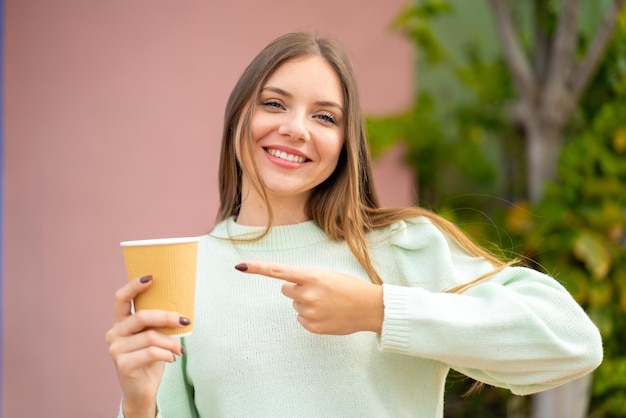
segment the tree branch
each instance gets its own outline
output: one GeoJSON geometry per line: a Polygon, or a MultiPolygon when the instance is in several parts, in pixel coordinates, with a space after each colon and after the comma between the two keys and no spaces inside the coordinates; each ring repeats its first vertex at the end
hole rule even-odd
{"type": "Polygon", "coordinates": [[[546,30],[542,24],[549,13],[548,4],[543,0],[533,0],[533,34],[532,59],[535,79],[539,89],[544,85],[546,81],[549,66],[550,48],[550,39],[546,30]]]}
{"type": "Polygon", "coordinates": [[[563,0],[559,11],[557,28],[552,41],[551,55],[548,70],[547,80],[546,85],[548,98],[549,100],[553,94],[558,96],[565,87],[566,80],[569,79],[575,59],[579,11],[580,7],[580,0],[563,0]]]}
{"type": "Polygon", "coordinates": [[[523,51],[515,31],[510,11],[504,0],[489,0],[497,29],[499,33],[505,58],[513,76],[514,81],[520,97],[533,97],[535,88],[535,81],[528,60],[523,51]]]}
{"type": "Polygon", "coordinates": [[[596,70],[612,36],[620,12],[626,0],[613,0],[612,4],[605,13],[603,20],[597,31],[593,40],[588,49],[585,57],[576,68],[572,76],[571,91],[572,91],[573,103],[577,103],[580,97],[585,90],[596,70]]]}

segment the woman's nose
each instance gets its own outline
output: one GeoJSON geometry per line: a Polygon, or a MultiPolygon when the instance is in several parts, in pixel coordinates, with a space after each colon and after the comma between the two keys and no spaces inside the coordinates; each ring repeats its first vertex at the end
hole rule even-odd
{"type": "Polygon", "coordinates": [[[306,123],[306,116],[298,113],[293,113],[285,116],[287,117],[283,122],[279,128],[279,133],[282,135],[287,135],[294,139],[307,141],[310,140],[310,134],[307,128],[306,123]]]}

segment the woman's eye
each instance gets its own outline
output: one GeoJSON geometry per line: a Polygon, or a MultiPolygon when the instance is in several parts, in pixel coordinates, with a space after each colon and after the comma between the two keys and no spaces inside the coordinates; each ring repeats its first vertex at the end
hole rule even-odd
{"type": "Polygon", "coordinates": [[[283,107],[281,103],[275,100],[266,100],[262,102],[263,107],[264,106],[271,107],[282,109],[283,107]]]}
{"type": "Polygon", "coordinates": [[[337,122],[335,116],[331,113],[323,112],[325,113],[318,114],[318,116],[316,116],[326,122],[334,124],[338,123],[337,122]]]}

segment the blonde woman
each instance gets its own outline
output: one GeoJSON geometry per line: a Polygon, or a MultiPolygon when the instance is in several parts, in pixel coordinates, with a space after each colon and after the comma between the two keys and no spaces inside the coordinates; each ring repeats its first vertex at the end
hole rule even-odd
{"type": "Polygon", "coordinates": [[[564,288],[548,275],[500,261],[465,237],[453,224],[422,208],[381,208],[374,190],[357,86],[348,58],[335,42],[304,33],[293,33],[271,42],[249,65],[234,88],[226,107],[220,166],[220,206],[217,226],[200,240],[194,334],[177,340],[150,329],[159,326],[180,327],[190,322],[175,312],[144,311],[131,315],[131,299],[151,285],[151,276],[141,277],[117,290],[114,325],[106,335],[123,393],[119,416],[128,417],[443,417],[443,385],[451,367],[480,382],[526,394],[549,389],[591,372],[603,359],[599,331],[564,288]]]}

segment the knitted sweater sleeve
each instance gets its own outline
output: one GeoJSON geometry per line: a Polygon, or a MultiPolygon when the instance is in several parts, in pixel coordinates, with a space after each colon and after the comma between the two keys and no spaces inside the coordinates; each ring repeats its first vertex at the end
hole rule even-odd
{"type": "Polygon", "coordinates": [[[381,350],[426,358],[442,362],[473,379],[495,386],[508,388],[514,393],[523,395],[553,388],[590,372],[599,365],[602,359],[602,343],[598,329],[567,291],[555,279],[531,269],[519,267],[509,267],[461,294],[445,293],[444,290],[469,281],[491,270],[492,266],[486,260],[469,256],[462,251],[426,219],[418,218],[394,225],[391,241],[398,273],[396,279],[387,282],[382,286],[385,309],[383,327],[379,342],[381,350]]]}

